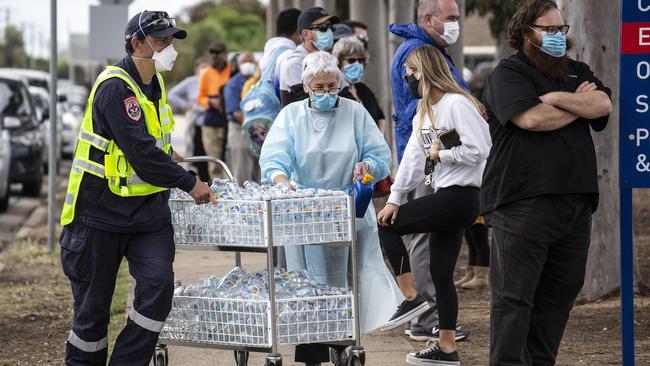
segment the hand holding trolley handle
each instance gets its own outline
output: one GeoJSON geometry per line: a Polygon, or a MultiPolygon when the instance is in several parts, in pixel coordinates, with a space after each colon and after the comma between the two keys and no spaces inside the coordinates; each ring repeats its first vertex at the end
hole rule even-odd
{"type": "MultiPolygon", "coordinates": [[[[210,202],[216,206],[217,204],[216,198],[214,194],[210,189],[209,185],[201,181],[198,177],[194,187],[190,193],[191,197],[194,199],[196,204],[204,204],[210,202]]],[[[182,160],[189,163],[200,162],[208,162],[217,164],[221,165],[224,171],[230,180],[235,180],[231,172],[225,163],[218,159],[213,157],[207,156],[197,156],[193,157],[187,157],[182,160]]]]}

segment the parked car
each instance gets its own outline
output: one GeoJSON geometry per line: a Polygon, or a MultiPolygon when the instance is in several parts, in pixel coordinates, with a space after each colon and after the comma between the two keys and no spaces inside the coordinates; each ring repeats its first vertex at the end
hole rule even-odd
{"type": "Polygon", "coordinates": [[[22,184],[23,194],[35,197],[39,196],[43,179],[43,151],[45,147],[44,137],[41,130],[41,121],[38,120],[36,111],[26,81],[15,73],[0,72],[0,116],[2,116],[3,128],[8,130],[10,134],[11,157],[10,172],[10,182],[22,184]]]}
{"type": "Polygon", "coordinates": [[[64,102],[58,104],[57,111],[61,117],[61,150],[63,158],[71,158],[76,147],[77,140],[82,119],[82,115],[81,115],[75,111],[76,107],[64,102]]]}
{"type": "MultiPolygon", "coordinates": [[[[49,101],[50,94],[43,88],[35,86],[30,86],[29,89],[31,95],[34,102],[37,118],[37,119],[42,121],[41,126],[42,133],[45,138],[46,145],[43,154],[43,158],[44,172],[48,174],[49,160],[50,130],[50,124],[49,101]]],[[[57,145],[55,149],[57,162],[56,173],[58,173],[60,162],[62,155],[62,137],[63,123],[62,114],[58,109],[61,106],[58,106],[57,111],[58,121],[56,128],[56,139],[57,145]]]]}
{"type": "Polygon", "coordinates": [[[0,73],[10,73],[21,77],[25,79],[29,86],[33,86],[40,87],[44,89],[49,92],[50,90],[50,74],[46,72],[38,70],[15,68],[0,68],[0,73]]]}
{"type": "Polygon", "coordinates": [[[10,134],[8,130],[3,127],[3,123],[0,119],[0,212],[4,212],[8,209],[10,194],[10,171],[11,157],[10,134]]]}

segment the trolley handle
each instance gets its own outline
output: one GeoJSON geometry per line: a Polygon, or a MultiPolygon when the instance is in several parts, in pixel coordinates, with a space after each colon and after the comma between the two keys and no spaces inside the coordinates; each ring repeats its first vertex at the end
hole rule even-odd
{"type": "Polygon", "coordinates": [[[234,176],[227,165],[221,160],[214,157],[203,155],[205,156],[200,156],[186,157],[184,158],[185,162],[193,163],[206,162],[213,163],[221,166],[224,171],[230,180],[234,182],[234,176]]]}

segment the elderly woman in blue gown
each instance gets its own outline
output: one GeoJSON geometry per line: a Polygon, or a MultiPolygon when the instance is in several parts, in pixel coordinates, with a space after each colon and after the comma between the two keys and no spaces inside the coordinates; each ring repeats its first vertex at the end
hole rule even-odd
{"type": "MultiPolygon", "coordinates": [[[[303,62],[302,80],[309,99],[292,103],[284,108],[277,117],[262,147],[260,162],[263,177],[275,184],[292,181],[305,187],[347,191],[356,179],[361,177],[367,172],[374,176],[376,182],[388,176],[391,162],[391,153],[380,131],[370,115],[360,103],[337,96],[344,81],[335,57],[325,52],[317,52],[308,55],[303,62]]],[[[360,311],[361,331],[365,333],[384,325],[403,298],[392,277],[385,266],[379,244],[376,217],[373,206],[369,205],[364,217],[356,220],[358,251],[358,275],[360,290],[360,311]]],[[[348,266],[349,248],[338,248],[313,245],[301,247],[285,247],[288,270],[306,269],[316,281],[336,287],[348,286],[348,266]]],[[[310,362],[296,359],[296,361],[316,365],[320,362],[310,362]]]]}

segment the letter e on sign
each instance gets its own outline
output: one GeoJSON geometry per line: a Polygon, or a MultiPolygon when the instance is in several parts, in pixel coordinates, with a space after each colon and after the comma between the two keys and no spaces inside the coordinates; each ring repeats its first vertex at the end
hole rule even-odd
{"type": "Polygon", "coordinates": [[[650,28],[646,27],[644,28],[639,28],[639,45],[642,46],[650,46],[650,28]]]}

